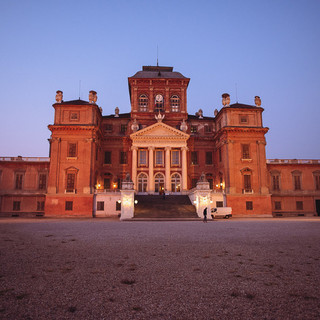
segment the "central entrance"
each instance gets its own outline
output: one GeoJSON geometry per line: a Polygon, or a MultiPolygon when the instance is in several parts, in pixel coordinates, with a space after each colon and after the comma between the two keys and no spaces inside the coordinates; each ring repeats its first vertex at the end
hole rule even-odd
{"type": "Polygon", "coordinates": [[[155,176],[155,192],[159,192],[159,193],[163,191],[164,191],[164,180],[165,182],[164,175],[161,173],[157,173],[155,176]]]}

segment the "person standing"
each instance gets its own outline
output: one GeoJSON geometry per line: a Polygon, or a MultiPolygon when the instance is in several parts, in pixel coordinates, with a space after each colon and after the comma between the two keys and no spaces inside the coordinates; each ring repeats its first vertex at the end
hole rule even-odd
{"type": "Polygon", "coordinates": [[[203,211],[203,218],[204,216],[203,221],[205,224],[207,221],[207,207],[205,207],[203,211]]]}

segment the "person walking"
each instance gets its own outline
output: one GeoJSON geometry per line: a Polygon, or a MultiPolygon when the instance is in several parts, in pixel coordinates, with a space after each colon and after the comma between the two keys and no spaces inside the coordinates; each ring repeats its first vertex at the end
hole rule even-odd
{"type": "Polygon", "coordinates": [[[205,207],[203,211],[203,218],[204,216],[203,221],[205,223],[207,223],[207,207],[205,207]]]}

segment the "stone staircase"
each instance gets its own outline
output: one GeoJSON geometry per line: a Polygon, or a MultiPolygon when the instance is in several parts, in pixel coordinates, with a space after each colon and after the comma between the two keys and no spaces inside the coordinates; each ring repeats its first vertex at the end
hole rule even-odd
{"type": "Polygon", "coordinates": [[[135,206],[134,214],[134,218],[161,219],[193,219],[198,218],[195,207],[192,204],[188,196],[186,195],[168,195],[164,198],[159,195],[136,195],[134,199],[139,201],[135,206]]]}

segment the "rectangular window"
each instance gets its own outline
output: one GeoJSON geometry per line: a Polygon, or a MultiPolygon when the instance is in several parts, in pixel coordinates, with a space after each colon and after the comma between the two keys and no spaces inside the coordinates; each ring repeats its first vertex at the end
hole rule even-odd
{"type": "Polygon", "coordinates": [[[120,204],[117,200],[116,205],[116,211],[121,211],[121,201],[120,204]]]}
{"type": "Polygon", "coordinates": [[[120,164],[127,164],[127,152],[122,152],[121,150],[120,155],[120,164]]]}
{"type": "Polygon", "coordinates": [[[43,201],[37,201],[37,211],[44,211],[45,202],[43,201]]]}
{"type": "Polygon", "coordinates": [[[296,210],[303,210],[303,201],[296,201],[296,210]]]}
{"type": "Polygon", "coordinates": [[[127,129],[127,125],[125,124],[121,124],[120,128],[120,132],[124,134],[125,132],[126,134],[127,129]]]}
{"type": "Polygon", "coordinates": [[[210,189],[213,189],[213,179],[211,178],[207,178],[207,181],[208,179],[210,189]]]}
{"type": "Polygon", "coordinates": [[[244,175],[244,190],[247,192],[251,192],[252,188],[251,187],[251,175],[244,175]]]}
{"type": "Polygon", "coordinates": [[[280,179],[279,175],[274,175],[272,176],[273,190],[280,190],[280,185],[279,183],[280,179]]]}
{"type": "Polygon", "coordinates": [[[164,164],[164,154],[163,150],[156,150],[155,153],[155,165],[158,166],[163,166],[164,164]]]}
{"type": "Polygon", "coordinates": [[[40,173],[39,176],[39,190],[44,190],[46,189],[46,185],[47,175],[44,173],[40,173]]]}
{"type": "Polygon", "coordinates": [[[104,178],[104,189],[111,189],[111,179],[109,178],[104,178]]]}
{"type": "Polygon", "coordinates": [[[75,143],[69,143],[68,146],[68,157],[77,157],[77,144],[75,143]]]}
{"type": "Polygon", "coordinates": [[[198,131],[198,127],[194,125],[192,125],[190,129],[191,133],[197,133],[198,131]]]}
{"type": "Polygon", "coordinates": [[[23,173],[16,173],[15,185],[15,189],[20,190],[22,189],[23,179],[23,173]]]}
{"type": "Polygon", "coordinates": [[[147,164],[147,150],[139,150],[139,165],[142,166],[146,166],[147,164]]]}
{"type": "Polygon", "coordinates": [[[219,207],[223,207],[223,201],[216,201],[216,207],[218,208],[219,207]]]}
{"type": "Polygon", "coordinates": [[[107,133],[111,133],[113,130],[113,125],[111,124],[105,124],[104,127],[104,131],[107,133]]]}
{"type": "Polygon", "coordinates": [[[300,175],[296,175],[292,176],[294,177],[294,190],[301,190],[301,179],[300,175]]]}
{"type": "Polygon", "coordinates": [[[104,211],[104,201],[97,201],[97,211],[104,211]]]}
{"type": "Polygon", "coordinates": [[[73,201],[66,201],[65,204],[65,210],[68,211],[72,211],[73,209],[73,201]]]}
{"type": "Polygon", "coordinates": [[[21,202],[19,201],[13,201],[13,211],[20,211],[20,206],[21,202]]]}
{"type": "Polygon", "coordinates": [[[67,180],[66,191],[69,192],[74,192],[75,188],[75,173],[67,173],[67,180]]]}
{"type": "Polygon", "coordinates": [[[281,201],[275,201],[274,204],[275,210],[282,210],[281,207],[281,201]]]}
{"type": "Polygon", "coordinates": [[[242,147],[242,159],[250,159],[249,144],[243,144],[242,147]]]}
{"type": "Polygon", "coordinates": [[[253,202],[251,201],[246,201],[246,210],[253,210],[253,202]]]}
{"type": "Polygon", "coordinates": [[[171,153],[171,165],[175,166],[179,166],[180,164],[180,151],[178,150],[172,150],[171,153]]]}
{"type": "Polygon", "coordinates": [[[193,165],[197,165],[198,163],[198,152],[196,151],[192,151],[191,154],[191,164],[193,165]]]}
{"type": "Polygon", "coordinates": [[[213,155],[211,151],[210,152],[206,152],[206,163],[207,165],[211,165],[213,162],[213,155]]]}
{"type": "Polygon", "coordinates": [[[105,151],[104,162],[104,164],[111,164],[111,151],[105,151]]]}

